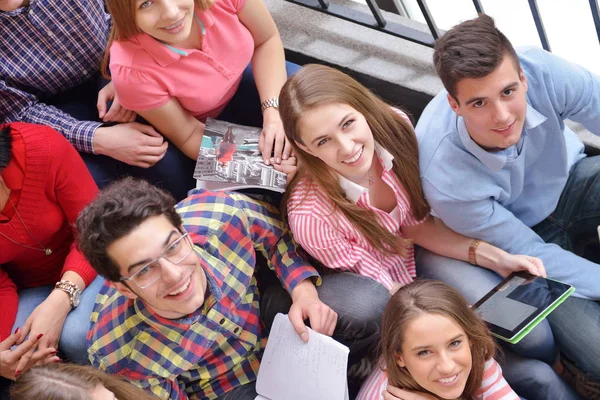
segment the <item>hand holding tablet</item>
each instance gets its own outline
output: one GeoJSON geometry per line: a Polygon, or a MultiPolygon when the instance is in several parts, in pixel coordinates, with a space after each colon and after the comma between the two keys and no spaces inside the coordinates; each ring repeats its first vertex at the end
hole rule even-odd
{"type": "Polygon", "coordinates": [[[510,275],[475,304],[473,307],[483,320],[487,322],[491,332],[494,336],[513,344],[517,343],[570,295],[574,292],[575,288],[570,285],[547,278],[531,275],[525,272],[518,272],[510,275]]]}

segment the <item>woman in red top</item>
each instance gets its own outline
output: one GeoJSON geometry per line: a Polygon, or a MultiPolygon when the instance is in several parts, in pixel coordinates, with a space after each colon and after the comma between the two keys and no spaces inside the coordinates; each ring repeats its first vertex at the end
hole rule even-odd
{"type": "Polygon", "coordinates": [[[36,358],[43,354],[55,360],[51,349],[60,349],[62,354],[76,362],[85,362],[87,358],[85,339],[89,325],[89,316],[97,293],[103,281],[95,272],[77,248],[73,226],[79,211],[92,200],[97,191],[94,181],[77,152],[62,135],[48,127],[22,123],[14,123],[0,128],[0,305],[0,375],[12,379],[29,366],[28,357],[37,349],[36,358]],[[23,345],[11,348],[14,343],[23,345]],[[22,355],[24,348],[30,349],[22,355]],[[10,335],[18,329],[17,334],[10,335]]]}

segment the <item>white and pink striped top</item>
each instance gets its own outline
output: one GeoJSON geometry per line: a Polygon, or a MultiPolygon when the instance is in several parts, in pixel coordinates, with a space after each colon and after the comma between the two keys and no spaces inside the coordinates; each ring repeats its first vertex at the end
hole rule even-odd
{"type": "MultiPolygon", "coordinates": [[[[292,192],[288,204],[289,225],[296,241],[310,254],[327,267],[352,272],[369,277],[381,283],[389,290],[394,282],[404,285],[412,282],[416,276],[413,246],[409,248],[406,256],[384,254],[377,251],[340,211],[336,209],[322,189],[316,184],[305,178],[299,182],[292,192]]],[[[393,189],[397,202],[396,208],[388,213],[371,206],[367,189],[340,176],[339,181],[348,198],[359,206],[373,210],[378,217],[382,225],[390,231],[402,236],[402,227],[421,223],[413,215],[408,196],[392,170],[393,156],[386,150],[376,143],[375,150],[383,168],[382,179],[393,189]]]]}
{"type": "MultiPolygon", "coordinates": [[[[473,397],[473,400],[520,400],[519,396],[515,393],[503,377],[501,368],[497,362],[492,358],[485,363],[483,380],[480,388],[473,397]]],[[[356,399],[357,400],[383,400],[381,393],[385,390],[388,384],[387,373],[379,368],[376,367],[364,383],[356,399]]]]}

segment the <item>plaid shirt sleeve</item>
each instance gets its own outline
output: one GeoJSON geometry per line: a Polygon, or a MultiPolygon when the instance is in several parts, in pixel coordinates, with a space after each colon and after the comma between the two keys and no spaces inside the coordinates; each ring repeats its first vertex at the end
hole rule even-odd
{"type": "Polygon", "coordinates": [[[321,278],[315,269],[296,253],[296,245],[288,228],[282,220],[278,210],[267,203],[256,200],[241,194],[232,192],[228,194],[237,202],[239,207],[247,217],[249,222],[249,230],[256,249],[262,253],[268,262],[269,268],[275,271],[280,281],[290,294],[299,283],[308,278],[315,278],[314,282],[317,286],[321,284],[321,278]]]}
{"type": "Polygon", "coordinates": [[[26,92],[7,85],[5,81],[0,80],[0,121],[5,122],[10,122],[19,121],[45,125],[49,126],[60,132],[78,151],[89,153],[94,153],[93,148],[93,138],[95,130],[103,124],[91,121],[80,121],[52,106],[39,102],[36,96],[26,92]]]}

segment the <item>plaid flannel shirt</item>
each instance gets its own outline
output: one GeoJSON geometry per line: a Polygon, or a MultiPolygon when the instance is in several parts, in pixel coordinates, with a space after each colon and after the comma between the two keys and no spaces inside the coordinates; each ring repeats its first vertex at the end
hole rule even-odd
{"type": "Polygon", "coordinates": [[[0,123],[19,121],[48,125],[60,132],[80,151],[90,153],[94,151],[92,143],[94,132],[102,123],[90,121],[80,121],[61,111],[40,101],[40,98],[51,96],[76,86],[89,79],[97,72],[106,47],[111,18],[105,11],[103,0],[31,0],[29,7],[23,7],[11,12],[0,12],[0,92],[0,123]]]}
{"type": "Polygon", "coordinates": [[[139,299],[131,300],[120,294],[108,282],[100,291],[91,317],[92,327],[88,335],[89,356],[94,366],[113,374],[124,376],[163,399],[214,399],[239,386],[255,380],[266,340],[259,314],[259,298],[254,274],[257,250],[261,252],[286,289],[290,292],[303,280],[314,277],[319,285],[320,278],[315,269],[296,254],[294,242],[275,208],[240,194],[197,190],[176,207],[193,242],[208,281],[209,295],[202,308],[192,315],[180,320],[168,320],[157,315],[146,307],[139,299]]]}

